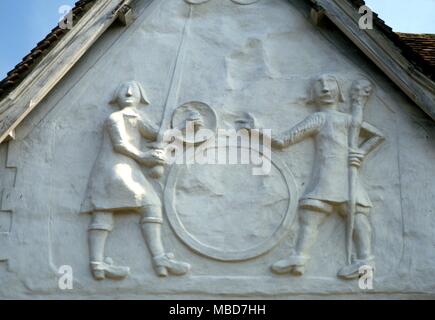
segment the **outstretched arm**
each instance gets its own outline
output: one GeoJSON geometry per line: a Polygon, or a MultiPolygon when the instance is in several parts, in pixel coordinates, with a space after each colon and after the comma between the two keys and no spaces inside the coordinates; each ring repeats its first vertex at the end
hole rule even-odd
{"type": "Polygon", "coordinates": [[[363,142],[360,146],[360,150],[366,155],[373,151],[374,149],[384,142],[385,138],[382,132],[375,127],[366,122],[363,122],[361,129],[362,133],[367,133],[369,137],[368,139],[363,142]]]}
{"type": "Polygon", "coordinates": [[[270,138],[272,143],[272,146],[276,148],[283,149],[293,144],[297,143],[310,136],[318,132],[323,125],[325,120],[324,115],[320,113],[314,113],[306,118],[301,122],[292,128],[276,136],[272,135],[270,138]]]}

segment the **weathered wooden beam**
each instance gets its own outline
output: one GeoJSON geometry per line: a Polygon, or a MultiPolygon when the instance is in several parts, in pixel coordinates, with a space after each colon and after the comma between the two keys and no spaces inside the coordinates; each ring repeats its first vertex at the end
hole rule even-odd
{"type": "Polygon", "coordinates": [[[325,12],[323,9],[319,8],[312,8],[310,14],[311,21],[312,21],[314,25],[318,26],[322,26],[326,17],[325,12]]]}
{"type": "Polygon", "coordinates": [[[132,7],[131,7],[128,5],[123,5],[120,9],[118,13],[118,19],[124,26],[128,26],[132,24],[134,20],[134,13],[132,7]]]}
{"type": "Polygon", "coordinates": [[[359,29],[359,21],[361,17],[358,12],[348,1],[342,0],[317,0],[316,4],[324,9],[325,15],[370,59],[413,101],[435,121],[435,83],[431,79],[420,72],[405,58],[394,44],[380,32],[375,29],[359,29]]]}
{"type": "Polygon", "coordinates": [[[81,19],[77,23],[42,60],[32,72],[25,78],[23,82],[4,99],[0,103],[0,143],[4,141],[8,136],[19,124],[42,100],[67,73],[107,29],[112,23],[118,19],[124,19],[128,24],[130,21],[130,16],[120,17],[119,13],[123,11],[123,7],[130,4],[133,0],[105,0],[103,1],[97,1],[81,19]]]}

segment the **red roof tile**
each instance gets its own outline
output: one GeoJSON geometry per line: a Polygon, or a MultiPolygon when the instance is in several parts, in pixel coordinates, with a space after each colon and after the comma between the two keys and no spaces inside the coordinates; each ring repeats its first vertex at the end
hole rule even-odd
{"type": "MultiPolygon", "coordinates": [[[[374,21],[374,27],[380,31],[398,47],[401,51],[403,56],[409,60],[412,64],[424,74],[435,81],[435,65],[434,61],[435,53],[434,54],[435,46],[435,35],[427,34],[414,34],[398,33],[394,32],[392,28],[387,25],[384,20],[380,19],[377,13],[373,12],[374,21]]],[[[364,0],[347,0],[356,8],[366,5],[364,0]]]]}
{"type": "Polygon", "coordinates": [[[417,34],[401,33],[397,33],[401,40],[413,50],[417,54],[429,65],[433,68],[435,67],[435,34],[417,34]]]}
{"type": "MultiPolygon", "coordinates": [[[[399,33],[396,33],[374,12],[374,27],[381,32],[388,38],[402,51],[402,55],[412,63],[422,72],[433,80],[435,80],[435,35],[430,35],[426,34],[422,35],[399,33]]],[[[0,82],[0,100],[20,84],[24,79],[42,59],[57,43],[68,31],[57,26],[41,41],[37,45],[15,68],[8,73],[6,78],[0,82]]],[[[72,10],[74,23],[78,21],[90,8],[97,0],[81,0],[77,2],[72,10]]],[[[365,5],[365,1],[361,0],[348,0],[355,8],[365,5]]],[[[315,0],[310,0],[313,5],[317,5],[315,0]]]]}

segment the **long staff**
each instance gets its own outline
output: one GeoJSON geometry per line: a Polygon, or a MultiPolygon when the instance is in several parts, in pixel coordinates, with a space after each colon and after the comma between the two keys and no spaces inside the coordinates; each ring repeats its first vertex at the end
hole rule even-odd
{"type": "Polygon", "coordinates": [[[162,143],[165,131],[169,128],[170,121],[171,117],[170,116],[177,104],[182,76],[182,66],[184,61],[185,55],[186,39],[190,30],[190,26],[193,8],[192,9],[192,5],[189,5],[189,14],[185,23],[182,33],[180,42],[177,51],[176,58],[172,67],[171,72],[171,77],[167,95],[164,107],[163,112],[160,128],[157,139],[157,143],[162,143]]]}
{"type": "MultiPolygon", "coordinates": [[[[153,145],[155,149],[164,149],[164,135],[167,129],[170,127],[171,115],[177,104],[182,76],[182,66],[184,61],[185,53],[186,39],[189,31],[192,14],[192,5],[189,5],[189,13],[183,28],[181,39],[176,52],[176,57],[171,69],[169,84],[168,90],[164,106],[159,130],[156,141],[153,145]]],[[[156,166],[150,170],[150,176],[154,178],[160,178],[163,174],[164,171],[163,166],[156,166]]]]}
{"type": "MultiPolygon", "coordinates": [[[[349,162],[349,191],[348,214],[346,238],[347,263],[352,265],[352,248],[356,209],[357,193],[358,165],[354,163],[349,162]]],[[[360,132],[363,120],[363,106],[359,103],[354,103],[352,107],[352,116],[351,125],[349,131],[349,152],[351,152],[358,149],[359,139],[360,132]]]]}

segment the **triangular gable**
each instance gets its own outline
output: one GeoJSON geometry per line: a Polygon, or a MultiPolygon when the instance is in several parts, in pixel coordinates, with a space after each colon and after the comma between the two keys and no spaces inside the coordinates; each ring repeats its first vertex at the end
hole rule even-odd
{"type": "MultiPolygon", "coordinates": [[[[40,62],[0,103],[0,142],[5,140],[21,122],[42,100],[76,63],[115,20],[119,18],[123,11],[132,1],[128,0],[94,1],[82,0],[77,3],[73,12],[83,10],[83,5],[93,4],[70,31],[65,34],[40,62]]],[[[364,5],[364,1],[358,0],[309,0],[313,8],[313,12],[326,16],[415,103],[433,119],[435,119],[435,83],[429,77],[416,68],[414,64],[397,49],[397,45],[381,30],[385,27],[376,16],[377,26],[374,30],[360,30],[358,23],[361,17],[356,8],[360,5],[364,5]]],[[[15,68],[21,68],[21,63],[15,68]]]]}

